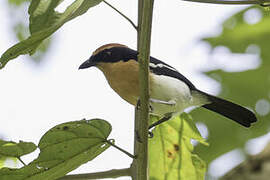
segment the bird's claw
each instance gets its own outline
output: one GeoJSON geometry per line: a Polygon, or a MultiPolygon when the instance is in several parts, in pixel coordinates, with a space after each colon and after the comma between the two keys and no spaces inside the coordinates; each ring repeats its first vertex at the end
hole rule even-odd
{"type": "Polygon", "coordinates": [[[153,132],[149,131],[148,132],[148,138],[153,138],[154,136],[153,132]]]}
{"type": "Polygon", "coordinates": [[[139,98],[136,105],[136,109],[139,110],[141,105],[140,99],[139,98]]]}
{"type": "MultiPolygon", "coordinates": [[[[139,110],[141,106],[141,102],[139,98],[136,105],[136,109],[139,110]]],[[[149,111],[151,114],[154,110],[153,105],[152,107],[150,103],[149,106],[149,111]]]]}

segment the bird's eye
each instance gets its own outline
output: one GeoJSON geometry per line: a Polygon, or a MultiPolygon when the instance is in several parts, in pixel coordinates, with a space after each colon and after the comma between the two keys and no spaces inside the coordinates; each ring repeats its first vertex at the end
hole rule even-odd
{"type": "Polygon", "coordinates": [[[111,55],[113,53],[111,51],[107,51],[106,53],[107,55],[111,55]]]}

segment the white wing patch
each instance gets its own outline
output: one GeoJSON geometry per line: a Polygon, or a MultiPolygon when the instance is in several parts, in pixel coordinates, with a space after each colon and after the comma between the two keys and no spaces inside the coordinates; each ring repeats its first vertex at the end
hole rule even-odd
{"type": "Polygon", "coordinates": [[[163,115],[167,113],[174,112],[183,112],[184,109],[190,106],[191,106],[192,98],[191,92],[188,86],[184,82],[172,77],[161,75],[152,75],[151,78],[152,80],[151,87],[150,87],[152,90],[150,94],[150,98],[168,102],[173,101],[176,103],[172,106],[159,103],[150,103],[153,108],[153,112],[154,114],[163,115]]]}
{"type": "Polygon", "coordinates": [[[149,63],[149,66],[153,68],[157,68],[157,67],[161,68],[165,68],[178,72],[176,69],[167,65],[160,63],[159,64],[149,63]]]}
{"type": "Polygon", "coordinates": [[[166,103],[155,102],[151,101],[151,105],[153,108],[153,113],[159,115],[165,115],[163,114],[174,112],[181,113],[187,108],[193,106],[201,106],[208,103],[207,101],[209,101],[203,95],[196,91],[191,91],[187,84],[184,82],[178,79],[172,77],[161,75],[153,75],[152,73],[151,80],[151,89],[150,98],[157,100],[168,102],[166,103]],[[169,105],[168,106],[169,102],[174,102],[174,105],[169,105]]]}

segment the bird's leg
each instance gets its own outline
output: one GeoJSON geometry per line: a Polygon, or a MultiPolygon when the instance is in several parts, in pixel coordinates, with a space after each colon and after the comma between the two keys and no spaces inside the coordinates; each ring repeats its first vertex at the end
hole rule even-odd
{"type": "Polygon", "coordinates": [[[160,124],[169,120],[170,118],[171,120],[172,114],[173,113],[167,113],[164,117],[154,123],[150,125],[148,129],[150,130],[148,132],[149,138],[153,138],[154,134],[153,133],[150,129],[151,129],[160,124]]]}
{"type": "Polygon", "coordinates": [[[149,98],[150,102],[155,103],[167,105],[173,106],[177,104],[176,103],[174,100],[166,101],[156,99],[150,98],[150,100],[149,98]]]}
{"type": "MultiPolygon", "coordinates": [[[[150,125],[148,129],[151,129],[156,126],[162,123],[167,121],[172,117],[172,113],[167,113],[164,117],[154,123],[150,125]]],[[[153,135],[150,133],[148,133],[152,135],[151,136],[153,135]]]]}
{"type": "MultiPolygon", "coordinates": [[[[148,129],[149,129],[149,130],[158,125],[169,120],[172,116],[172,113],[167,113],[165,116],[156,122],[150,125],[148,129]]],[[[176,104],[176,102],[174,100],[166,101],[150,98],[149,101],[152,103],[165,104],[163,105],[175,106],[176,104]]],[[[138,109],[140,109],[140,99],[138,99],[136,107],[138,109]]],[[[149,104],[150,114],[153,113],[154,110],[152,106],[150,105],[149,104]]],[[[151,131],[147,132],[149,133],[149,137],[151,138],[153,137],[153,133],[151,131]]]]}
{"type": "MultiPolygon", "coordinates": [[[[152,138],[154,135],[151,131],[152,128],[164,122],[169,120],[172,116],[172,113],[167,113],[165,116],[156,122],[150,125],[148,129],[149,129],[150,131],[148,132],[149,136],[149,138],[152,138]]],[[[174,100],[166,101],[161,100],[157,99],[150,98],[150,100],[149,98],[150,103],[154,103],[166,105],[171,106],[175,106],[176,104],[176,102],[174,100]]],[[[151,113],[149,114],[153,114],[156,115],[152,112],[154,112],[154,110],[152,106],[150,104],[150,110],[153,110],[149,112],[151,113]]]]}
{"type": "Polygon", "coordinates": [[[152,106],[151,105],[150,103],[149,106],[149,114],[152,114],[154,110],[152,106]]]}

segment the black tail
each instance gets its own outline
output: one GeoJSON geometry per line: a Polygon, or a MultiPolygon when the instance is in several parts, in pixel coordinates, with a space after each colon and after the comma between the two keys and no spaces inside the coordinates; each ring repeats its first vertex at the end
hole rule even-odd
{"type": "Polygon", "coordinates": [[[253,123],[257,121],[257,119],[254,113],[247,109],[241,106],[223,99],[213,96],[203,92],[199,91],[199,92],[207,97],[207,98],[211,103],[202,106],[202,107],[220,114],[242,125],[246,127],[250,127],[251,125],[251,123],[253,123]]]}

